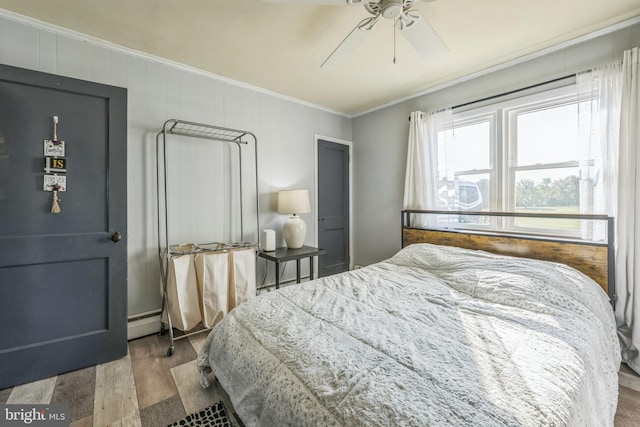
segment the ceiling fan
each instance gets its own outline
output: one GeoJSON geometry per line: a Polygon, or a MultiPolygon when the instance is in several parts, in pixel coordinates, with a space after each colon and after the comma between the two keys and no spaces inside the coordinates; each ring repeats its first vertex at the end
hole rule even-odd
{"type": "MultiPolygon", "coordinates": [[[[395,28],[405,37],[422,58],[429,61],[447,54],[448,49],[435,31],[418,10],[411,10],[417,0],[263,0],[263,2],[296,3],[335,5],[356,5],[361,4],[372,16],[366,18],[359,23],[336,48],[322,64],[320,68],[333,68],[345,61],[375,28],[381,18],[393,20],[395,28]]],[[[429,3],[435,0],[421,0],[429,3]]]]}

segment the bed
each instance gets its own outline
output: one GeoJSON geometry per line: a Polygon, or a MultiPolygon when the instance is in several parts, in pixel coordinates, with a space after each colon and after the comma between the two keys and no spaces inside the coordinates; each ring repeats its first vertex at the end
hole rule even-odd
{"type": "Polygon", "coordinates": [[[415,242],[385,261],[349,272],[270,292],[235,308],[210,333],[197,360],[203,386],[208,386],[214,377],[229,396],[236,413],[247,426],[465,426],[613,425],[617,402],[620,353],[610,301],[603,287],[581,272],[564,264],[502,255],[444,245],[415,242]]]}

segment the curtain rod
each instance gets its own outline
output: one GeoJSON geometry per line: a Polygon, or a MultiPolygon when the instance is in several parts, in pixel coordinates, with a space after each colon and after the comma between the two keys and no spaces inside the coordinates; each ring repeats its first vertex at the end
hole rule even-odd
{"type": "MultiPolygon", "coordinates": [[[[578,74],[574,74],[566,75],[562,77],[557,78],[543,82],[527,86],[522,88],[516,89],[499,94],[490,96],[480,99],[464,103],[451,107],[452,110],[483,102],[506,96],[520,92],[546,85],[554,83],[567,79],[575,77],[578,74]]],[[[409,115],[409,122],[411,119],[409,115]]]]}

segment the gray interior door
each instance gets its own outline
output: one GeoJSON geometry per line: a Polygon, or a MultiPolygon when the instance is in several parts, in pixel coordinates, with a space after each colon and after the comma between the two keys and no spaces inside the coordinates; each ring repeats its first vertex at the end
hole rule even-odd
{"type": "Polygon", "coordinates": [[[126,244],[126,89],[108,86],[0,65],[0,389],[126,356],[127,255],[126,244]],[[65,141],[67,191],[59,193],[61,213],[51,214],[52,193],[43,190],[45,160],[43,140],[53,137],[53,116],[59,116],[58,139],[65,141]]]}
{"type": "Polygon", "coordinates": [[[349,198],[349,149],[348,145],[331,142],[323,140],[318,140],[318,244],[320,248],[326,249],[327,254],[318,258],[319,277],[331,275],[349,270],[349,217],[350,213],[349,198]]]}

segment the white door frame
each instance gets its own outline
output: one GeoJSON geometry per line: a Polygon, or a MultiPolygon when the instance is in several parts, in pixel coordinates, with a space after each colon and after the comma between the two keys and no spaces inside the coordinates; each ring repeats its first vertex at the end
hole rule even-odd
{"type": "MultiPolygon", "coordinates": [[[[349,160],[348,164],[349,166],[349,270],[353,269],[353,243],[352,239],[353,233],[353,163],[353,145],[352,141],[329,137],[316,134],[314,137],[314,157],[315,173],[314,180],[315,198],[314,209],[315,233],[314,238],[315,246],[318,245],[318,164],[318,140],[323,140],[348,146],[349,160]]],[[[315,277],[317,277],[319,263],[314,263],[315,277]]]]}

